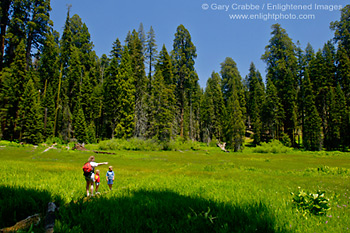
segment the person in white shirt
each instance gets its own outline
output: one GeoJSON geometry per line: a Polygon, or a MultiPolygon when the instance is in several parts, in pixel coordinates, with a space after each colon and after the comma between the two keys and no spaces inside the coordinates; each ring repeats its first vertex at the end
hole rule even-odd
{"type": "Polygon", "coordinates": [[[89,189],[90,187],[91,195],[93,195],[93,191],[95,178],[94,178],[95,176],[94,171],[95,167],[102,165],[106,165],[109,163],[107,162],[97,163],[93,160],[95,160],[95,158],[94,156],[90,156],[88,160],[88,161],[93,169],[92,172],[91,176],[85,176],[86,184],[86,188],[87,196],[90,196],[89,189]]]}

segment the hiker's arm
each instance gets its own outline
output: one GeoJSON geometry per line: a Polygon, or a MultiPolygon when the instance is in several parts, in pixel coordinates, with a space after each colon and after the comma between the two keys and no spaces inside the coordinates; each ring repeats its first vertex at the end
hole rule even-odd
{"type": "Polygon", "coordinates": [[[108,165],[108,162],[104,162],[102,163],[98,163],[98,167],[100,165],[108,165]]]}

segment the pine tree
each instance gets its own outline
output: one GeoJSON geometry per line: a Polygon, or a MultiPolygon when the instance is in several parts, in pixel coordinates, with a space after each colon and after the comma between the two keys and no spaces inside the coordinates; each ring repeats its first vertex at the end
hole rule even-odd
{"type": "Polygon", "coordinates": [[[343,45],[339,43],[337,53],[337,79],[340,84],[343,91],[346,99],[347,101],[347,106],[350,106],[350,58],[349,53],[347,53],[343,45]]]}
{"type": "Polygon", "coordinates": [[[20,99],[19,104],[18,117],[16,120],[16,131],[20,132],[19,140],[35,144],[42,142],[42,127],[43,129],[42,121],[41,106],[40,108],[39,94],[38,89],[35,88],[33,80],[30,78],[25,87],[24,92],[20,99]]]}
{"type": "Polygon", "coordinates": [[[304,91],[304,97],[305,113],[304,124],[302,129],[303,141],[304,148],[307,150],[321,150],[322,147],[321,142],[322,142],[321,135],[321,120],[315,105],[315,103],[311,81],[310,83],[308,72],[305,72],[304,85],[305,90],[304,91]]]}
{"type": "Polygon", "coordinates": [[[350,23],[349,19],[350,15],[350,5],[346,5],[345,7],[341,9],[341,17],[339,21],[331,22],[330,28],[335,31],[334,37],[334,41],[337,42],[341,42],[342,46],[344,46],[344,48],[347,54],[350,54],[350,23]]]}
{"type": "Polygon", "coordinates": [[[192,136],[190,131],[193,127],[191,117],[193,117],[192,112],[193,108],[192,104],[194,95],[193,94],[198,84],[198,77],[195,71],[194,66],[195,62],[194,60],[197,56],[196,52],[196,48],[192,42],[190,33],[183,25],[179,25],[176,31],[173,46],[172,56],[174,65],[174,74],[176,86],[176,95],[179,112],[178,111],[179,119],[180,137],[185,137],[185,135],[192,136]],[[186,107],[188,114],[185,114],[186,107]],[[184,126],[188,123],[188,127],[184,126]],[[185,127],[187,129],[185,132],[185,127]]]}
{"type": "MultiPolygon", "coordinates": [[[[70,19],[70,11],[71,5],[68,6],[68,7],[66,19],[64,27],[62,36],[60,42],[60,64],[62,64],[64,69],[65,70],[68,66],[68,62],[72,51],[73,43],[72,45],[73,38],[71,37],[73,37],[70,24],[71,24],[70,19]]],[[[64,70],[64,73],[63,75],[64,77],[66,72],[64,70]]]]}
{"type": "Polygon", "coordinates": [[[143,44],[139,37],[139,35],[134,29],[131,35],[127,44],[131,60],[132,69],[133,73],[134,83],[136,89],[135,96],[135,124],[134,137],[143,137],[145,133],[147,126],[146,106],[145,105],[146,91],[147,83],[145,71],[143,50],[144,50],[143,44]]]}
{"type": "Polygon", "coordinates": [[[25,55],[25,44],[23,40],[16,48],[16,56],[11,64],[10,68],[3,69],[2,74],[1,109],[1,117],[3,138],[9,140],[14,140],[19,138],[19,132],[16,131],[17,126],[16,123],[17,122],[20,98],[24,92],[25,86],[27,82],[26,58],[25,55]]]}
{"type": "Polygon", "coordinates": [[[217,139],[221,142],[224,138],[224,128],[225,106],[224,101],[221,90],[221,78],[218,73],[213,72],[210,78],[208,79],[206,87],[201,103],[201,121],[204,132],[207,136],[207,140],[208,144],[212,139],[217,139]]]}
{"type": "Polygon", "coordinates": [[[46,39],[46,36],[49,32],[53,25],[53,23],[50,19],[49,13],[51,10],[50,4],[50,0],[29,0],[27,7],[28,7],[27,12],[26,33],[26,51],[27,67],[31,66],[32,60],[32,49],[39,49],[44,43],[46,39]]]}
{"type": "Polygon", "coordinates": [[[251,127],[254,133],[253,136],[255,144],[260,144],[262,131],[261,113],[262,107],[264,103],[264,99],[265,95],[264,90],[264,85],[262,80],[261,75],[256,69],[254,63],[251,63],[249,71],[247,83],[248,87],[247,106],[247,113],[251,127]]]}
{"type": "Polygon", "coordinates": [[[285,30],[278,24],[271,25],[273,30],[269,45],[265,47],[265,52],[261,58],[267,63],[267,78],[271,80],[276,87],[284,109],[285,119],[284,117],[283,124],[284,132],[288,135],[293,146],[295,146],[295,141],[294,137],[297,123],[296,103],[297,95],[297,59],[295,55],[295,46],[285,30]]]}
{"type": "Polygon", "coordinates": [[[237,66],[235,62],[232,58],[228,57],[227,57],[223,63],[221,63],[221,71],[220,71],[222,78],[222,83],[221,81],[223,95],[226,106],[227,106],[228,101],[230,97],[231,99],[232,93],[236,91],[239,99],[239,101],[243,115],[246,115],[246,103],[243,84],[242,79],[238,70],[237,66]]]}
{"type": "Polygon", "coordinates": [[[227,103],[226,130],[226,141],[229,147],[234,149],[235,152],[240,151],[244,142],[245,132],[245,128],[244,119],[240,105],[238,97],[237,92],[233,92],[233,95],[228,99],[227,103]]]}
{"type": "Polygon", "coordinates": [[[42,48],[40,57],[38,70],[40,81],[40,87],[42,95],[42,105],[44,112],[44,123],[43,136],[46,138],[54,135],[54,129],[55,107],[55,100],[57,96],[57,89],[59,80],[59,59],[58,57],[59,53],[59,49],[58,45],[55,40],[58,40],[58,36],[56,32],[52,32],[46,36],[46,40],[42,48]]]}
{"type": "Polygon", "coordinates": [[[152,75],[155,65],[157,58],[157,47],[155,37],[155,33],[152,26],[151,25],[149,32],[147,33],[146,50],[146,54],[147,62],[149,66],[148,77],[149,80],[151,80],[152,75]]]}
{"type": "Polygon", "coordinates": [[[135,94],[136,90],[132,67],[132,60],[126,47],[124,47],[124,51],[122,55],[121,63],[115,81],[117,85],[117,91],[116,95],[119,99],[114,109],[112,109],[114,112],[114,121],[115,127],[114,131],[117,138],[131,138],[134,134],[135,120],[135,94]]]}
{"type": "Polygon", "coordinates": [[[112,59],[115,58],[116,65],[119,65],[121,60],[122,50],[121,42],[120,41],[118,37],[114,43],[113,41],[112,50],[110,53],[110,56],[112,59]]]}
{"type": "Polygon", "coordinates": [[[2,0],[0,4],[1,4],[0,7],[0,73],[3,67],[3,61],[5,45],[5,40],[7,27],[9,23],[10,8],[11,4],[12,6],[13,0],[2,0]]]}
{"type": "Polygon", "coordinates": [[[88,135],[88,131],[87,127],[83,110],[79,103],[78,103],[73,114],[73,122],[74,136],[77,140],[77,141],[82,143],[84,142],[88,142],[89,140],[88,135]]]}
{"type": "Polygon", "coordinates": [[[175,110],[175,87],[174,82],[173,69],[171,59],[166,49],[164,44],[159,55],[155,71],[156,72],[150,86],[151,86],[150,94],[147,102],[148,108],[148,120],[149,122],[147,132],[147,137],[155,138],[164,141],[168,141],[172,138],[173,134],[173,125],[175,110]]]}
{"type": "Polygon", "coordinates": [[[263,133],[264,131],[267,135],[267,139],[279,139],[281,135],[282,128],[284,116],[284,112],[282,104],[280,99],[278,96],[278,91],[273,83],[270,79],[267,79],[266,92],[266,100],[263,106],[262,113],[263,133]]]}

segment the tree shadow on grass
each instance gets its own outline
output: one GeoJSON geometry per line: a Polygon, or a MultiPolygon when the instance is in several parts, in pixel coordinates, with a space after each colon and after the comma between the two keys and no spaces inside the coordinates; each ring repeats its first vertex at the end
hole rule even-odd
{"type": "Polygon", "coordinates": [[[260,203],[245,204],[238,206],[210,201],[204,199],[185,196],[169,191],[137,191],[130,195],[118,198],[106,195],[99,196],[88,199],[83,199],[71,203],[60,210],[60,216],[55,231],[60,232],[152,232],[262,232],[268,232],[275,233],[290,232],[283,226],[278,226],[276,218],[264,203],[260,203]]]}
{"type": "MultiPolygon", "coordinates": [[[[19,187],[12,187],[0,186],[0,229],[13,226],[19,221],[26,219],[29,216],[36,214],[41,214],[45,216],[49,202],[54,201],[59,204],[63,201],[58,197],[54,197],[47,191],[42,191],[31,189],[26,189],[19,187]]],[[[37,228],[38,229],[43,227],[43,220],[37,228]]]]}

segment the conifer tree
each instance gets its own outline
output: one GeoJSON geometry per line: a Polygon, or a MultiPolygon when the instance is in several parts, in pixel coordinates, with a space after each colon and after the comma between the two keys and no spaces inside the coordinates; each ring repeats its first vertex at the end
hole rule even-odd
{"type": "Polygon", "coordinates": [[[337,53],[337,79],[344,93],[345,97],[347,101],[347,106],[350,106],[350,58],[349,53],[347,53],[344,47],[341,43],[339,43],[337,53]]]}
{"type": "Polygon", "coordinates": [[[196,52],[196,48],[192,42],[190,33],[183,25],[179,25],[176,31],[173,46],[172,56],[174,65],[174,74],[176,86],[176,95],[178,107],[179,125],[180,133],[180,137],[185,137],[185,135],[191,136],[189,131],[193,126],[191,117],[193,117],[192,112],[193,108],[192,104],[194,95],[193,94],[198,84],[198,77],[195,71],[194,66],[195,62],[194,60],[197,56],[196,52]],[[187,129],[185,133],[185,124],[189,124],[188,125],[187,129]],[[185,111],[186,107],[188,114],[185,115],[185,111]]]}
{"type": "Polygon", "coordinates": [[[53,25],[53,23],[50,19],[49,13],[51,10],[50,4],[50,0],[28,0],[27,11],[26,34],[26,51],[27,67],[31,66],[32,60],[32,49],[39,49],[44,43],[46,39],[46,36],[49,32],[53,25]]]}
{"type": "Polygon", "coordinates": [[[87,135],[88,130],[87,127],[83,110],[79,103],[78,103],[73,114],[73,122],[74,138],[76,138],[78,142],[84,143],[88,142],[88,133],[87,135]]]}
{"type": "Polygon", "coordinates": [[[40,87],[42,95],[42,105],[44,113],[44,124],[43,135],[46,139],[46,137],[54,136],[54,129],[55,107],[55,100],[57,96],[57,91],[59,75],[59,59],[58,57],[59,53],[59,49],[58,45],[55,40],[58,40],[58,36],[56,32],[48,33],[42,49],[40,57],[38,70],[40,82],[40,87]]]}
{"type": "Polygon", "coordinates": [[[224,138],[224,128],[225,106],[224,101],[221,90],[221,78],[218,73],[213,72],[210,78],[208,79],[206,87],[201,103],[201,119],[202,127],[204,131],[205,135],[207,135],[206,140],[209,143],[213,139],[217,139],[221,142],[224,138]]]}
{"type": "Polygon", "coordinates": [[[281,134],[283,124],[284,112],[282,104],[280,99],[278,96],[278,91],[273,83],[270,79],[267,79],[266,92],[266,100],[263,106],[262,112],[262,116],[263,130],[267,135],[267,139],[279,139],[281,134]]]}
{"type": "Polygon", "coordinates": [[[314,95],[312,89],[312,85],[309,79],[308,72],[305,72],[304,85],[305,90],[304,91],[304,95],[305,115],[304,124],[302,129],[303,141],[303,145],[306,150],[321,150],[321,141],[322,143],[321,134],[321,120],[315,105],[314,95]]]}
{"type": "Polygon", "coordinates": [[[145,71],[144,59],[144,55],[143,51],[144,49],[143,44],[139,37],[139,35],[134,29],[128,41],[127,47],[129,51],[131,62],[133,74],[135,89],[135,105],[134,103],[135,109],[135,124],[134,137],[144,137],[147,126],[146,106],[145,105],[146,91],[147,83],[145,71]]]}
{"type": "Polygon", "coordinates": [[[3,67],[3,61],[5,45],[5,39],[7,27],[9,23],[10,8],[11,4],[12,6],[13,0],[2,0],[0,4],[1,4],[0,7],[0,73],[3,67]]]}
{"type": "Polygon", "coordinates": [[[350,6],[349,4],[347,5],[341,9],[341,17],[339,21],[331,22],[330,28],[335,31],[334,37],[334,41],[337,42],[341,42],[342,46],[344,46],[344,48],[347,54],[350,54],[350,23],[349,19],[350,15],[350,6]]]}
{"type": "Polygon", "coordinates": [[[20,132],[19,139],[20,141],[24,141],[30,143],[36,144],[42,142],[42,130],[43,126],[42,121],[42,117],[38,89],[35,88],[32,78],[31,77],[25,86],[25,89],[23,94],[20,99],[19,104],[18,117],[16,120],[16,131],[20,132]]]}
{"type": "Polygon", "coordinates": [[[114,43],[113,41],[112,50],[110,53],[110,55],[111,59],[115,58],[116,60],[116,65],[119,65],[121,60],[122,50],[122,46],[120,41],[118,37],[114,43]]]}
{"type": "Polygon", "coordinates": [[[238,70],[237,66],[235,62],[232,58],[228,57],[227,57],[223,63],[221,63],[221,71],[220,71],[222,78],[222,83],[221,81],[223,95],[226,106],[228,105],[228,101],[231,97],[234,91],[235,93],[236,90],[240,105],[243,115],[246,115],[246,103],[243,84],[242,79],[238,70]]]}
{"type": "Polygon", "coordinates": [[[117,73],[115,82],[117,86],[116,95],[119,99],[116,104],[115,108],[111,109],[114,113],[114,119],[113,117],[115,127],[114,131],[116,138],[131,138],[134,134],[135,120],[135,94],[136,90],[134,78],[134,73],[132,69],[132,60],[126,47],[124,47],[121,63],[117,73]]]}
{"type": "Polygon", "coordinates": [[[27,84],[27,77],[25,49],[25,44],[23,40],[16,48],[16,55],[10,67],[3,70],[2,73],[1,110],[1,117],[3,138],[9,140],[19,139],[19,132],[16,132],[17,122],[20,98],[24,92],[25,85],[27,84]]]}
{"type": "MultiPolygon", "coordinates": [[[[70,26],[71,22],[70,21],[70,11],[71,5],[68,6],[68,7],[66,19],[64,27],[62,36],[60,42],[60,64],[62,64],[64,69],[65,70],[66,70],[68,66],[68,63],[72,50],[73,43],[72,45],[73,37],[72,32],[70,26]]],[[[65,76],[65,73],[67,72],[64,72],[63,76],[65,76]]]]}
{"type": "Polygon", "coordinates": [[[26,65],[27,71],[32,64],[32,49],[38,49],[42,46],[46,36],[52,26],[52,23],[49,17],[50,5],[50,0],[14,0],[12,1],[4,1],[0,7],[4,7],[4,14],[3,23],[5,24],[3,29],[8,28],[1,34],[5,33],[6,43],[6,63],[8,67],[11,64],[15,56],[15,51],[20,42],[23,40],[25,41],[26,57],[26,65]]]}
{"type": "Polygon", "coordinates": [[[234,149],[235,152],[240,151],[244,142],[245,132],[245,128],[244,119],[240,105],[238,97],[237,92],[233,92],[232,96],[227,100],[228,106],[227,104],[226,126],[225,135],[226,141],[229,147],[234,149]]]}
{"type": "Polygon", "coordinates": [[[265,95],[264,90],[264,85],[261,76],[260,72],[256,70],[254,63],[251,63],[249,71],[247,83],[248,87],[247,106],[247,113],[253,132],[254,144],[260,144],[262,131],[261,113],[262,107],[264,103],[264,99],[265,95]]]}
{"type": "Polygon", "coordinates": [[[148,118],[149,122],[147,132],[147,137],[155,138],[164,141],[168,141],[172,138],[173,134],[173,126],[175,110],[175,87],[174,82],[173,69],[171,59],[166,49],[164,44],[160,52],[156,66],[155,74],[150,86],[151,86],[150,95],[147,102],[148,106],[148,118]]]}
{"type": "Polygon", "coordinates": [[[149,32],[147,33],[146,50],[146,54],[147,62],[149,66],[148,73],[148,79],[151,80],[152,75],[155,65],[157,57],[157,47],[155,37],[155,33],[152,26],[151,25],[149,32]]]}
{"type": "Polygon", "coordinates": [[[294,137],[296,128],[297,113],[296,112],[297,108],[296,104],[297,96],[297,80],[296,76],[297,72],[297,59],[295,55],[295,46],[285,30],[278,23],[271,26],[273,30],[269,45],[265,47],[265,52],[262,56],[262,58],[267,64],[267,78],[271,80],[277,88],[279,97],[283,106],[285,116],[283,123],[284,132],[288,135],[293,146],[295,146],[295,141],[294,137]]]}

